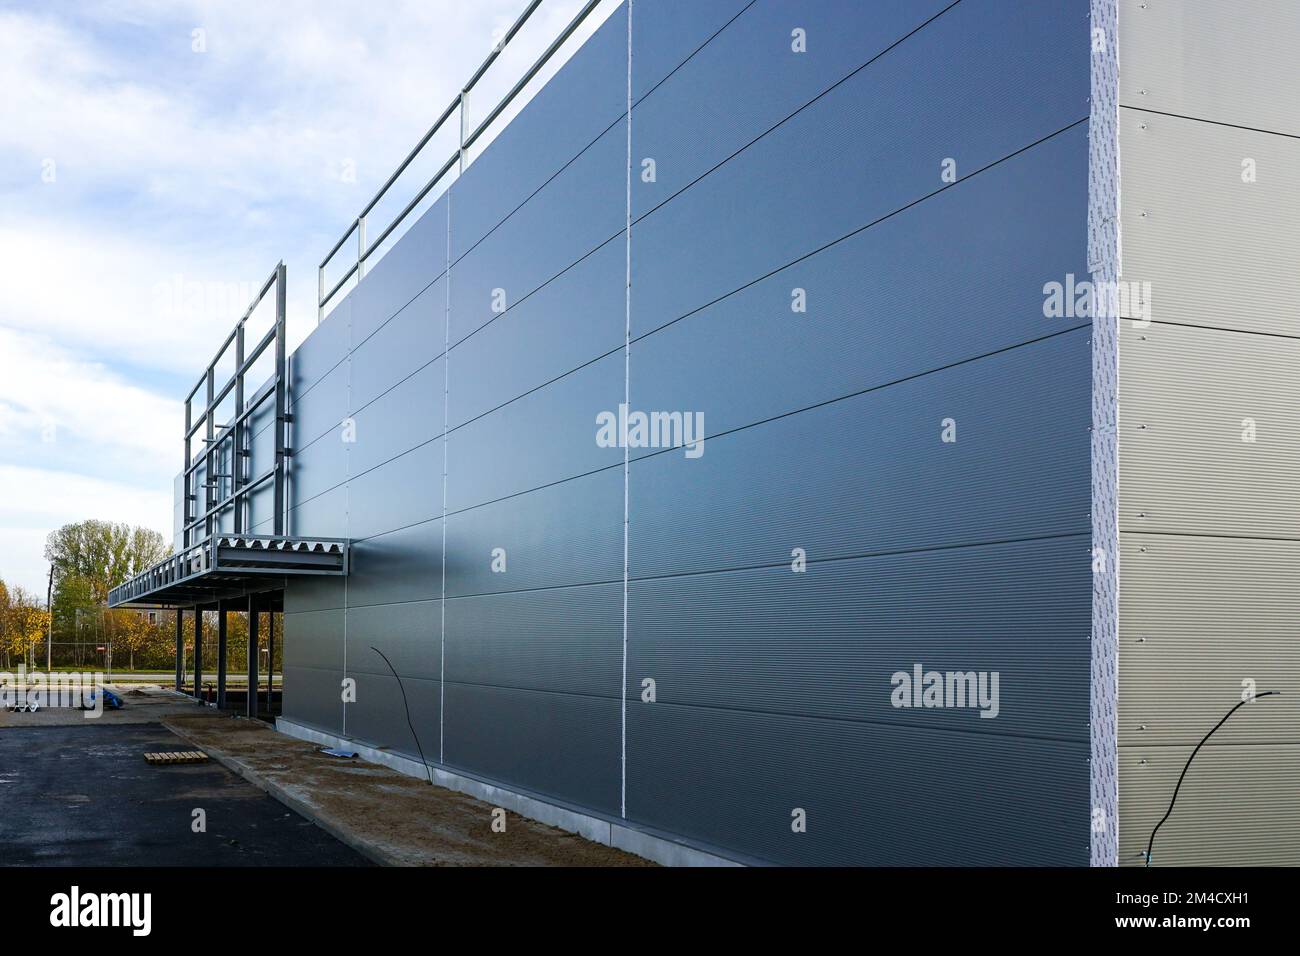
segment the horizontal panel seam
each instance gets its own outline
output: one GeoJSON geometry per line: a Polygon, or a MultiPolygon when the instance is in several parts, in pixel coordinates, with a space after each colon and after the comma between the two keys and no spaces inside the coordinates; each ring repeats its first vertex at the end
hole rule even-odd
{"type": "Polygon", "coordinates": [[[642,221],[709,176],[800,114],[919,32],[957,6],[962,0],[954,0],[949,5],[874,55],[773,125],[720,161],[708,170],[672,194],[640,216],[633,220],[634,225],[642,221]]]}
{"type": "MultiPolygon", "coordinates": [[[[913,207],[974,177],[1086,121],[1087,117],[1029,144],[923,196],[917,198],[742,285],[661,325],[633,337],[634,344],[709,309],[718,304],[886,221],[913,207]]],[[[497,321],[612,242],[625,234],[620,230],[510,305],[504,311],[490,319],[450,346],[448,354],[497,321]]],[[[619,346],[588,360],[449,429],[450,434],[622,350],[619,346]]],[[[407,380],[403,379],[365,406],[352,412],[356,414],[407,380]]],[[[329,433],[332,427],[303,445],[298,451],[304,450],[329,433]]],[[[441,353],[411,374],[408,379],[441,358],[441,353]]],[[[328,372],[312,385],[312,389],[328,376],[328,372]]]]}
{"type": "MultiPolygon", "coordinates": [[[[1174,537],[1180,537],[1202,539],[1213,539],[1244,541],[1268,541],[1292,543],[1300,543],[1300,536],[1249,535],[1215,534],[1208,534],[1189,532],[1126,529],[1121,527],[1120,534],[1174,537]]],[[[1134,519],[1124,518],[1126,523],[1134,519]]]]}
{"type": "MultiPolygon", "coordinates": [[[[846,562],[935,553],[947,551],[1047,542],[1090,537],[1090,530],[1013,538],[986,540],[864,552],[807,559],[807,567],[818,567],[846,562]]],[[[743,573],[786,568],[791,563],[785,560],[777,562],[675,571],[649,575],[629,575],[629,583],[652,582],[681,578],[743,573]]],[[[448,601],[576,589],[614,586],[623,583],[621,577],[524,588],[446,595],[448,601]]],[[[402,601],[382,602],[370,605],[348,605],[354,610],[360,607],[381,607],[432,602],[437,598],[413,598],[402,601]]],[[[297,611],[287,613],[313,613],[342,610],[340,606],[297,611]]],[[[374,537],[397,533],[392,531],[374,537]]]]}
{"type": "MultiPolygon", "coordinates": [[[[1083,323],[1059,331],[919,372],[863,389],[719,432],[705,438],[712,441],[773,422],[856,398],[891,387],[1047,341],[1091,327],[1091,323],[1083,323]]],[[[566,477],[495,499],[447,512],[448,517],[601,473],[622,466],[622,461],[566,477]]],[[[383,462],[377,464],[295,505],[294,510],[347,484],[443,438],[437,435],[383,462]]],[[[662,455],[680,451],[680,448],[663,448],[632,459],[633,464],[662,455]]],[[[419,525],[433,519],[426,519],[404,527],[419,525]]],[[[403,530],[399,528],[383,533],[403,530]]]]}
{"type": "Polygon", "coordinates": [[[1236,334],[1253,335],[1274,338],[1280,338],[1295,341],[1300,341],[1300,334],[1291,334],[1280,332],[1199,324],[1187,322],[1180,322],[1167,319],[1153,319],[1146,324],[1183,328],[1213,331],[1236,334]]]}
{"type": "Polygon", "coordinates": [[[1141,107],[1124,104],[1119,104],[1122,109],[1180,119],[1198,123],[1258,133],[1292,139],[1300,139],[1300,134],[1291,133],[1230,123],[1222,121],[1141,107]]]}

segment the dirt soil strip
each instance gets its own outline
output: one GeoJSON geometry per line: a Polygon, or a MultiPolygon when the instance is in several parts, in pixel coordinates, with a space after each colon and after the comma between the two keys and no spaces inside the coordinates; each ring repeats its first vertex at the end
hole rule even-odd
{"type": "Polygon", "coordinates": [[[508,812],[506,833],[492,832],[492,805],[363,760],[336,758],[320,753],[316,745],[281,734],[263,722],[218,715],[167,715],[161,722],[170,730],[377,864],[395,866],[650,866],[650,861],[508,812]]]}

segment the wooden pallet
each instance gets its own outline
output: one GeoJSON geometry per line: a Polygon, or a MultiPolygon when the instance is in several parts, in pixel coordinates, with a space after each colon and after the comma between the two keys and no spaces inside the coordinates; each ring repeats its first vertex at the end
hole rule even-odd
{"type": "Polygon", "coordinates": [[[206,762],[209,758],[205,753],[197,751],[182,752],[145,753],[144,757],[147,763],[154,765],[189,764],[206,762]]]}

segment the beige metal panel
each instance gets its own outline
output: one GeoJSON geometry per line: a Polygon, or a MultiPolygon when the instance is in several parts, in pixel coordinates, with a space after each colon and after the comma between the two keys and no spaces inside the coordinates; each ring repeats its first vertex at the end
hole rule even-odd
{"type": "Polygon", "coordinates": [[[1300,336],[1300,140],[1130,109],[1121,110],[1122,278],[1127,282],[1150,282],[1150,317],[1161,321],[1300,336]],[[1243,182],[1246,161],[1253,161],[1254,182],[1243,182]]]}
{"type": "Polygon", "coordinates": [[[1300,542],[1183,536],[1121,534],[1119,745],[1133,747],[1194,744],[1242,699],[1243,681],[1252,680],[1257,691],[1280,690],[1284,696],[1259,701],[1240,711],[1214,736],[1215,743],[1300,743],[1300,542]]]}
{"type": "Polygon", "coordinates": [[[1120,333],[1120,523],[1121,531],[1300,538],[1300,339],[1158,324],[1139,329],[1124,321],[1120,333]],[[1248,433],[1247,420],[1254,423],[1254,441],[1242,440],[1248,433]]]}
{"type": "Polygon", "coordinates": [[[1226,123],[1300,135],[1300,70],[1296,69],[1296,45],[1300,37],[1300,2],[1286,0],[1120,0],[1121,103],[1226,123]]]}
{"type": "MultiPolygon", "coordinates": [[[[1216,746],[1211,742],[1196,756],[1168,821],[1160,828],[1152,855],[1152,866],[1205,865],[1300,865],[1300,745],[1216,746]]],[[[1119,864],[1141,866],[1150,834],[1169,806],[1176,782],[1197,741],[1182,747],[1120,748],[1119,864]]],[[[1265,707],[1266,700],[1249,706],[1265,707]]]]}
{"type": "Polygon", "coordinates": [[[1140,328],[1121,321],[1119,353],[1119,796],[1120,864],[1141,865],[1150,831],[1167,809],[1180,773],[1197,744],[1241,698],[1244,680],[1284,694],[1243,706],[1198,755],[1155,848],[1154,865],[1300,864],[1300,397],[1300,122],[1300,78],[1294,54],[1300,35],[1300,5],[1291,0],[1120,0],[1120,78],[1121,280],[1141,285],[1143,309],[1126,312],[1155,321],[1140,328]]]}

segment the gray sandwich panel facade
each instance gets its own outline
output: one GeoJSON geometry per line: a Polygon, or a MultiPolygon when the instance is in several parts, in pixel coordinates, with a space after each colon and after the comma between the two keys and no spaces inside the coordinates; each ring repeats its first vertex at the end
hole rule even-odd
{"type": "MultiPolygon", "coordinates": [[[[622,4],[323,320],[290,359],[288,533],[350,539],[349,576],[295,581],[285,589],[284,719],[739,861],[784,864],[1110,864],[1129,861],[1232,674],[1294,684],[1297,438],[1295,271],[1295,139],[1228,127],[1236,90],[1163,82],[1177,57],[1110,0],[849,2],[635,0],[622,4]],[[1047,283],[1122,277],[1152,282],[1154,322],[1095,325],[1090,313],[1046,309],[1047,283]],[[702,444],[628,448],[599,439],[601,417],[629,410],[702,416],[702,444]],[[996,707],[898,705],[897,674],[997,675],[996,707]],[[1261,172],[1245,207],[1214,189],[1220,166],[1250,154],[1261,172]],[[1139,82],[1123,72],[1125,55],[1157,64],[1139,82]],[[1236,440],[1249,416],[1259,442],[1236,440]]],[[[1295,862],[1297,849],[1217,802],[1265,808],[1296,774],[1293,709],[1226,730],[1206,768],[1224,796],[1193,795],[1161,836],[1165,856],[1188,862],[1245,862],[1225,838],[1192,845],[1204,826],[1229,826],[1261,860],[1295,862]],[[1290,768],[1271,778],[1231,754],[1242,743],[1290,768]]],[[[1199,51],[1216,42],[1204,27],[1152,3],[1156,27],[1199,51]]],[[[1252,100],[1240,123],[1288,128],[1294,109],[1252,100]]],[[[253,473],[274,453],[271,420],[253,427],[253,473]]],[[[269,533],[272,499],[253,498],[252,530],[269,533]]]]}
{"type": "Polygon", "coordinates": [[[887,4],[876,16],[851,3],[642,2],[620,8],[323,322],[292,358],[293,463],[290,530],[352,540],[349,578],[287,589],[285,718],[468,774],[741,859],[771,862],[1086,862],[1088,841],[1089,321],[1044,317],[1042,277],[1086,272],[1088,58],[1070,36],[1088,4],[887,4]],[[890,676],[917,663],[944,670],[999,671],[1005,688],[997,721],[972,711],[893,708],[890,676]],[[617,411],[627,396],[633,409],[703,412],[704,450],[627,448],[596,441],[598,414],[617,411]],[[401,676],[420,744],[408,728],[395,680],[372,646],[386,653],[401,676]],[[953,771],[967,782],[961,795],[939,781],[953,771]],[[356,680],[356,702],[342,702],[343,678],[356,680]],[[795,809],[808,812],[807,833],[791,829],[795,809]],[[644,679],[656,681],[656,702],[642,702],[644,679]]]}

